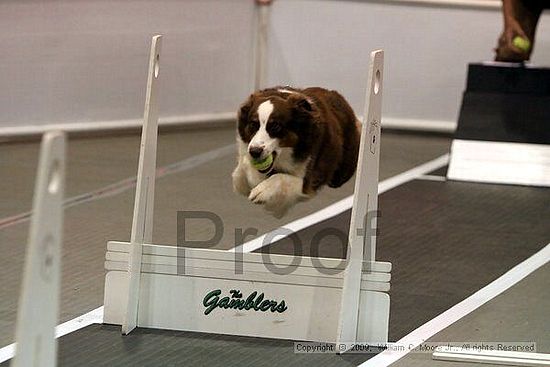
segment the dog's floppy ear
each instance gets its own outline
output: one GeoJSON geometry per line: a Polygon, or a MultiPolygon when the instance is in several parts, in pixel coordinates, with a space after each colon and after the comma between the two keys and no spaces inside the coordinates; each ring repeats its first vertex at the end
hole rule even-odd
{"type": "Polygon", "coordinates": [[[238,119],[241,120],[242,118],[246,118],[249,114],[252,107],[254,95],[252,93],[248,98],[240,107],[238,113],[238,119]]]}
{"type": "Polygon", "coordinates": [[[289,101],[293,104],[294,108],[298,110],[299,111],[308,113],[313,111],[313,107],[311,102],[305,96],[296,94],[294,94],[289,97],[289,101]]]}
{"type": "Polygon", "coordinates": [[[249,115],[253,105],[254,96],[252,93],[248,98],[239,108],[237,115],[237,127],[239,134],[242,139],[246,141],[247,137],[246,133],[245,128],[248,123],[249,115]]]}

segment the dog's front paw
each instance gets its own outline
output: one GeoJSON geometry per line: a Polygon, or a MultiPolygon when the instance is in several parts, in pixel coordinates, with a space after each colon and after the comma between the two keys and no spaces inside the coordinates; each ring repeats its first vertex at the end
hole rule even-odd
{"type": "Polygon", "coordinates": [[[280,183],[276,180],[272,180],[272,177],[268,179],[261,182],[255,187],[251,191],[248,197],[250,201],[256,204],[271,204],[277,201],[280,196],[280,183]]]}
{"type": "Polygon", "coordinates": [[[286,214],[290,207],[296,203],[303,196],[302,192],[303,180],[297,177],[284,174],[275,174],[252,189],[249,196],[249,200],[256,204],[263,204],[265,209],[271,214],[277,218],[280,218],[286,214]]]}

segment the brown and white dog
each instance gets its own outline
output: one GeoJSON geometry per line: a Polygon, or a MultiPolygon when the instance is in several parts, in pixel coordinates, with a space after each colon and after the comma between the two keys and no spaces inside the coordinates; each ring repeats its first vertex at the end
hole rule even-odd
{"type": "Polygon", "coordinates": [[[338,92],[316,87],[301,89],[286,87],[276,87],[259,91],[251,95],[238,111],[238,164],[232,175],[234,191],[246,196],[250,201],[257,204],[263,204],[266,210],[278,218],[282,217],[294,203],[313,197],[324,184],[337,189],[352,177],[356,168],[360,137],[359,124],[351,107],[338,92]],[[273,164],[261,171],[255,169],[251,161],[263,158],[273,154],[273,164]]]}

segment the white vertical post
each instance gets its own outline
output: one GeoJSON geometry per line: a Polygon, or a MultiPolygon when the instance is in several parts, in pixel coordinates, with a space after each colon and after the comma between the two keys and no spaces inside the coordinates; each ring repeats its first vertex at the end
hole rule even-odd
{"type": "Polygon", "coordinates": [[[131,237],[131,246],[128,267],[128,276],[129,276],[127,305],[121,332],[128,335],[137,325],[138,306],[141,272],[142,244],[152,242],[152,234],[154,199],[158,121],[158,88],[159,62],[162,36],[156,35],[152,39],[149,63],[146,97],[144,112],[144,121],[142,131],[136,190],[131,237]]]}
{"type": "Polygon", "coordinates": [[[258,90],[265,87],[267,76],[267,64],[268,42],[270,8],[273,0],[256,0],[256,20],[254,54],[254,90],[258,90]]]}
{"type": "Polygon", "coordinates": [[[65,175],[65,135],[60,132],[50,132],[43,135],[33,201],[33,209],[26,255],[22,288],[17,319],[16,334],[16,353],[13,365],[17,367],[36,366],[50,367],[56,365],[56,354],[57,346],[55,338],[55,327],[58,323],[60,283],[61,271],[60,267],[62,242],[63,202],[65,175]]]}
{"type": "Polygon", "coordinates": [[[363,261],[375,261],[376,239],[376,213],[377,209],[380,143],[382,94],[383,66],[384,52],[379,50],[371,53],[364,114],[361,135],[358,164],[355,181],[354,196],[350,222],[348,251],[347,256],[347,265],[345,270],[337,339],[339,345],[347,344],[347,349],[357,340],[357,335],[360,295],[360,286],[363,261]]]}

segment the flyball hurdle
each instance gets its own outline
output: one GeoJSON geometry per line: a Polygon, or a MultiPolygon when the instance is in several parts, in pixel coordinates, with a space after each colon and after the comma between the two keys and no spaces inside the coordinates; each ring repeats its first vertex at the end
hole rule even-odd
{"type": "Polygon", "coordinates": [[[269,266],[286,267],[287,275],[276,274],[266,267],[266,255],[259,253],[238,253],[220,250],[189,248],[152,244],[152,228],[157,137],[157,91],[161,37],[156,35],[152,42],[148,80],[131,238],[130,242],[109,242],[107,246],[104,309],[104,323],[122,324],[122,332],[128,335],[136,326],[246,336],[343,343],[349,346],[356,342],[387,342],[390,302],[389,296],[391,263],[375,261],[376,237],[376,218],[370,214],[377,211],[383,64],[383,50],[371,53],[366,102],[349,235],[348,259],[338,259],[269,255],[269,266]]]}
{"type": "Polygon", "coordinates": [[[55,330],[59,315],[59,302],[61,271],[60,269],[63,219],[63,200],[65,180],[65,135],[60,132],[49,132],[43,135],[33,199],[33,212],[30,225],[21,294],[19,302],[16,329],[16,353],[12,365],[18,367],[35,366],[54,367],[57,360],[57,343],[55,339],[55,330]]]}

